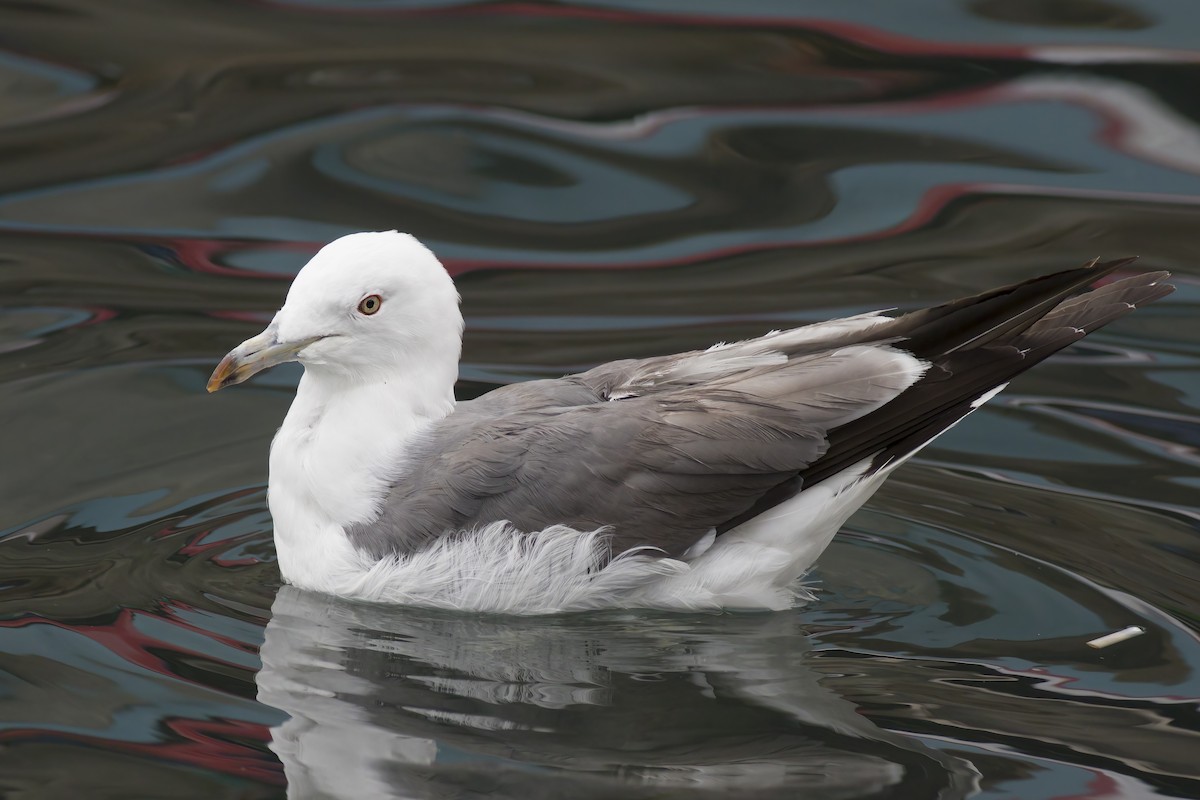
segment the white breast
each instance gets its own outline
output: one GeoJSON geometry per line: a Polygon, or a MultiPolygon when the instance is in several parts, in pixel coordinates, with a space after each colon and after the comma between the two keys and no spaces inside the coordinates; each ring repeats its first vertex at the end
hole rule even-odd
{"type": "Polygon", "coordinates": [[[404,412],[394,389],[384,386],[347,390],[344,386],[327,390],[306,375],[298,388],[297,396],[271,446],[268,500],[275,527],[274,534],[281,573],[286,581],[301,587],[343,595],[353,594],[352,587],[372,565],[350,542],[342,531],[346,526],[374,518],[394,476],[405,442],[430,421],[404,412]]]}

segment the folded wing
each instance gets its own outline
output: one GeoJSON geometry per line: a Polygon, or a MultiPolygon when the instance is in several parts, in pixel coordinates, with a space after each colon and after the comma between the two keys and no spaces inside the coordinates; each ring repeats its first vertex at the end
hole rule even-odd
{"type": "Polygon", "coordinates": [[[378,519],[348,531],[354,543],[376,555],[416,550],[438,537],[505,519],[526,532],[562,523],[579,530],[610,529],[613,553],[645,545],[676,556],[825,454],[829,431],[879,409],[919,379],[926,365],[891,345],[873,343],[840,347],[793,357],[764,348],[749,356],[736,347],[659,362],[669,377],[650,385],[643,364],[629,363],[638,384],[613,382],[614,369],[508,386],[465,404],[432,429],[411,451],[378,519]]]}
{"type": "Polygon", "coordinates": [[[877,470],[914,452],[972,410],[981,399],[1019,373],[1099,327],[1172,291],[1162,272],[1138,275],[1080,294],[1084,289],[1132,259],[1064,271],[895,318],[872,313],[775,333],[756,339],[668,357],[613,362],[572,377],[507,386],[460,406],[411,447],[377,519],[346,531],[356,545],[375,555],[411,552],[442,536],[504,520],[527,532],[562,523],[580,530],[610,529],[613,553],[644,545],[677,557],[709,534],[719,535],[868,458],[877,470]]]}

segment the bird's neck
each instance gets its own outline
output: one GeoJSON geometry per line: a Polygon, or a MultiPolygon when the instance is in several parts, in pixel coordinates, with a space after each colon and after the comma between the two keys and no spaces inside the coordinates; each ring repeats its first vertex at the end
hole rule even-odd
{"type": "Polygon", "coordinates": [[[402,463],[405,449],[415,435],[453,411],[453,387],[457,369],[456,358],[453,363],[429,362],[420,368],[408,368],[392,379],[357,382],[309,368],[301,381],[294,401],[271,447],[269,497],[281,569],[290,581],[299,568],[314,569],[321,560],[335,561],[345,556],[343,527],[372,518],[402,463]]]}

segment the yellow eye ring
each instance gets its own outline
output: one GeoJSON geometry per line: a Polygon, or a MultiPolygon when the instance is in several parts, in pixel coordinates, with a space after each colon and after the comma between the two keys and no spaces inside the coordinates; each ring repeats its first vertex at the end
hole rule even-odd
{"type": "Polygon", "coordinates": [[[376,294],[372,294],[362,299],[357,308],[360,313],[368,316],[373,315],[380,310],[382,303],[382,298],[376,294]]]}

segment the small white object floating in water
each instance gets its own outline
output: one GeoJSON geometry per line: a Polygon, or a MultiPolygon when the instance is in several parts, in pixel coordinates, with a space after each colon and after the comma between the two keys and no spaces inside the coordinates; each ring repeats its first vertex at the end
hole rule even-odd
{"type": "Polygon", "coordinates": [[[1088,646],[1095,649],[1103,649],[1147,633],[1143,626],[1132,625],[1120,630],[1091,640],[1087,642],[1088,646]]]}

